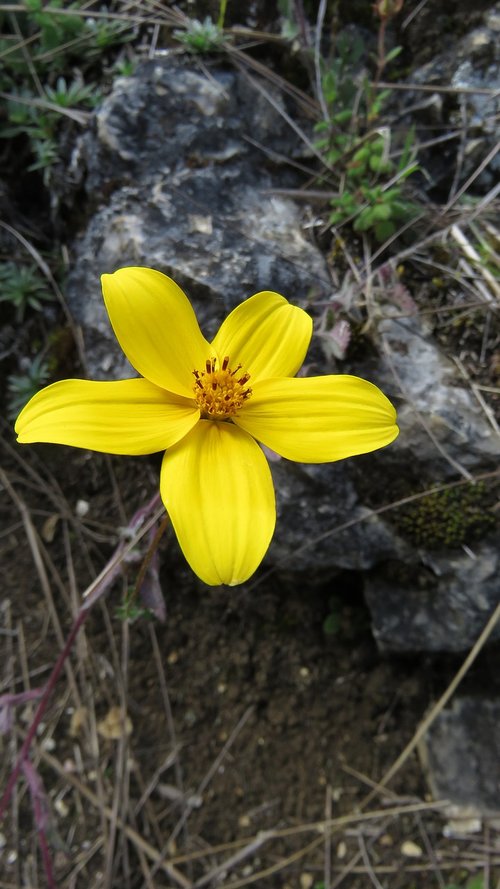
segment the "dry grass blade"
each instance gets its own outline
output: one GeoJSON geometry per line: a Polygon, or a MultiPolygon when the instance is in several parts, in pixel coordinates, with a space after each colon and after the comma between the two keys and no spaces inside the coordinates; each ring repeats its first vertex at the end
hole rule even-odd
{"type": "Polygon", "coordinates": [[[457,357],[452,357],[462,376],[468,383],[476,399],[484,412],[487,419],[495,433],[500,437],[500,427],[498,423],[493,410],[486,402],[481,394],[480,387],[473,382],[463,363],[457,357]]]}
{"type": "Polygon", "coordinates": [[[322,82],[321,57],[321,40],[327,4],[327,0],[320,0],[318,11],[315,31],[314,54],[314,64],[315,74],[316,92],[324,120],[328,121],[330,116],[323,92],[322,82]]]}
{"type": "Polygon", "coordinates": [[[240,889],[245,886],[250,885],[282,872],[292,865],[306,857],[309,853],[317,849],[323,842],[323,838],[319,837],[312,841],[304,847],[293,853],[292,854],[280,859],[277,863],[241,879],[236,880],[225,884],[225,889],[240,889]]]}
{"type": "MultiPolygon", "coordinates": [[[[481,291],[486,301],[493,301],[492,293],[497,300],[500,301],[500,285],[483,261],[477,251],[463,232],[457,223],[451,227],[450,233],[452,237],[458,244],[467,258],[483,278],[490,288],[491,292],[486,288],[482,288],[481,291]]],[[[470,272],[470,267],[466,262],[464,266],[466,270],[470,272]]]]}
{"type": "Polygon", "coordinates": [[[226,51],[237,67],[241,70],[245,71],[249,68],[253,70],[256,74],[267,80],[277,87],[296,102],[309,117],[316,118],[320,109],[318,103],[306,93],[273,71],[267,66],[245,53],[237,47],[231,46],[227,46],[226,51]]]}
{"type": "MultiPolygon", "coordinates": [[[[31,552],[41,586],[43,591],[59,647],[62,651],[65,642],[64,637],[52,594],[51,588],[41,553],[37,534],[28,509],[11,484],[5,471],[0,468],[0,478],[3,486],[16,505],[20,513],[31,552]]],[[[67,678],[78,707],[81,702],[73,670],[71,664],[67,662],[65,666],[67,678]]]]}
{"type": "Polygon", "coordinates": [[[0,92],[0,99],[4,99],[8,102],[14,102],[21,105],[28,105],[34,108],[40,108],[44,111],[55,111],[56,113],[69,118],[82,126],[88,123],[92,115],[89,111],[80,111],[75,108],[65,108],[61,105],[55,105],[54,102],[50,102],[45,99],[36,99],[35,96],[21,96],[11,93],[0,92]]]}
{"type": "Polygon", "coordinates": [[[489,96],[493,99],[497,97],[499,93],[498,88],[476,87],[472,87],[468,88],[459,86],[455,87],[447,85],[434,85],[414,83],[386,82],[378,82],[378,84],[372,83],[371,86],[380,89],[386,89],[413,92],[418,91],[422,92],[439,93],[455,95],[460,94],[483,95],[489,96]]]}
{"type": "MultiPolygon", "coordinates": [[[[399,803],[365,812],[356,811],[327,820],[323,819],[282,828],[276,828],[267,832],[273,836],[268,839],[280,840],[305,834],[312,833],[320,834],[323,843],[325,831],[330,831],[332,836],[350,827],[370,823],[389,818],[396,818],[422,812],[439,812],[446,806],[446,802],[435,801],[431,802],[412,801],[399,803]]],[[[217,854],[239,848],[259,837],[257,835],[210,847],[210,854],[217,854]]],[[[208,850],[204,850],[170,856],[170,862],[176,865],[206,857],[208,850]]]]}
{"type": "Polygon", "coordinates": [[[194,889],[201,889],[208,884],[216,882],[223,878],[246,859],[257,852],[270,840],[274,837],[273,831],[262,831],[259,835],[238,851],[207,873],[201,878],[195,882],[194,889]]]}
{"type": "MultiPolygon", "coordinates": [[[[168,690],[163,663],[154,626],[150,623],[149,631],[157,672],[159,677],[161,696],[171,743],[174,753],[169,755],[167,759],[167,764],[171,759],[174,769],[175,777],[177,788],[182,796],[185,792],[182,771],[179,759],[179,752],[180,746],[178,742],[168,690]]],[[[164,764],[161,771],[157,773],[158,777],[167,765],[164,764]]]]}
{"type": "MultiPolygon", "coordinates": [[[[156,867],[168,876],[175,884],[183,889],[192,889],[191,883],[183,875],[176,866],[163,860],[159,852],[134,829],[125,823],[119,815],[116,819],[117,827],[122,830],[129,841],[142,850],[149,860],[155,863],[156,867]]],[[[41,751],[40,755],[43,762],[51,768],[74,788],[109,821],[114,817],[111,808],[107,805],[75,775],[67,773],[57,759],[45,751],[41,751]]]]}
{"type": "Polygon", "coordinates": [[[488,153],[483,160],[477,167],[474,172],[454,195],[447,205],[443,208],[443,212],[446,213],[452,208],[462,195],[466,193],[469,188],[481,173],[493,160],[500,150],[500,142],[498,142],[488,153]]]}
{"type": "Polygon", "coordinates": [[[357,835],[359,844],[361,856],[365,866],[367,875],[375,889],[385,889],[378,879],[373,869],[363,835],[361,833],[357,835]]]}
{"type": "MultiPolygon", "coordinates": [[[[161,25],[173,25],[177,26],[179,22],[179,16],[172,10],[163,10],[161,17],[154,19],[149,15],[140,16],[127,13],[113,13],[115,12],[92,9],[91,14],[88,9],[77,8],[51,7],[50,4],[44,7],[44,13],[48,14],[52,13],[58,16],[64,16],[84,18],[91,16],[97,18],[108,20],[126,21],[136,24],[156,24],[157,22],[161,25]]],[[[26,9],[24,5],[20,4],[9,4],[0,4],[0,12],[25,13],[26,9]]]]}
{"type": "Polygon", "coordinates": [[[302,129],[290,116],[281,105],[258,81],[248,73],[242,65],[238,66],[248,81],[255,90],[261,94],[285,121],[288,125],[299,137],[309,150],[323,165],[324,163],[324,158],[302,129]]]}
{"type": "MultiPolygon", "coordinates": [[[[253,712],[253,708],[248,708],[243,714],[229,736],[223,747],[197,788],[195,792],[194,796],[198,798],[202,798],[204,792],[220,767],[236,739],[253,712]]],[[[172,844],[183,829],[191,813],[190,807],[186,807],[166,842],[159,861],[162,861],[167,857],[171,848],[172,844]]],[[[159,865],[157,864],[153,870],[153,876],[159,865]]]]}

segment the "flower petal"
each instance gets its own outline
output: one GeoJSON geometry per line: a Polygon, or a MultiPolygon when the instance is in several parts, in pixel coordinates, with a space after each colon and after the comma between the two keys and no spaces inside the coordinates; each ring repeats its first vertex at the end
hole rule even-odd
{"type": "Polygon", "coordinates": [[[276,293],[264,291],[252,296],[234,309],[222,324],[212,344],[221,359],[229,355],[231,367],[241,363],[243,370],[249,373],[251,378],[250,385],[261,379],[294,375],[302,364],[309,345],[312,333],[312,320],[305,311],[291,304],[282,296],[276,293]]]}
{"type": "Polygon", "coordinates": [[[155,270],[146,268],[130,267],[120,269],[113,274],[102,275],[103,296],[113,329],[121,347],[132,365],[142,376],[165,389],[190,398],[193,394],[193,370],[204,368],[206,360],[214,353],[201,333],[193,308],[184,293],[170,278],[155,270]]]}
{"type": "Polygon", "coordinates": [[[154,453],[174,444],[187,434],[199,420],[199,412],[193,401],[166,392],[145,379],[130,379],[116,382],[100,382],[80,380],[63,380],[43,389],[32,398],[19,415],[15,428],[20,443],[47,442],[74,446],[107,453],[135,455],[154,453]]]}
{"type": "Polygon", "coordinates": [[[373,384],[355,376],[339,375],[319,377],[271,380],[256,384],[252,395],[234,418],[237,425],[282,456],[295,461],[316,463],[333,461],[381,448],[393,441],[398,435],[395,409],[383,393],[373,384]]]}
{"type": "Polygon", "coordinates": [[[228,584],[233,585],[243,582],[256,570],[267,550],[274,530],[276,516],[273,484],[269,467],[261,449],[252,438],[232,424],[202,419],[187,437],[164,455],[161,476],[161,493],[185,557],[196,574],[208,585],[228,584]]]}

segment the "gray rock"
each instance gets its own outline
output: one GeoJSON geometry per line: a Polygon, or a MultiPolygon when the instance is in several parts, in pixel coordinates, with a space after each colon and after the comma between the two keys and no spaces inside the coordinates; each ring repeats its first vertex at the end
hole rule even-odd
{"type": "Polygon", "coordinates": [[[426,735],[421,752],[429,783],[435,798],[448,800],[457,807],[466,809],[469,816],[473,810],[482,815],[500,815],[500,762],[498,753],[500,749],[500,704],[498,700],[481,697],[464,696],[454,700],[452,707],[440,713],[426,735]]]}
{"type": "MultiPolygon", "coordinates": [[[[189,293],[207,337],[214,333],[225,314],[247,296],[264,289],[273,289],[302,304],[314,294],[322,298],[330,294],[331,284],[324,259],[316,247],[304,235],[297,207],[289,200],[265,192],[290,183],[290,174],[285,165],[266,170],[266,154],[249,143],[249,137],[289,156],[295,147],[278,112],[258,92],[245,96],[249,88],[241,74],[215,72],[211,78],[174,62],[146,63],[135,78],[120,79],[97,113],[97,132],[84,140],[88,168],[86,186],[91,201],[99,204],[80,240],[74,245],[74,260],[67,287],[68,302],[77,321],[82,325],[87,349],[89,375],[95,378],[126,376],[131,372],[112,335],[100,294],[99,275],[129,264],[150,266],[169,274],[189,293]]],[[[280,106],[279,96],[272,99],[280,106]]]]}
{"type": "MultiPolygon", "coordinates": [[[[498,539],[475,545],[467,552],[459,550],[436,554],[420,549],[418,562],[414,556],[409,563],[395,562],[378,568],[366,577],[365,596],[372,615],[372,627],[379,648],[385,652],[461,652],[470,648],[476,640],[498,602],[500,591],[500,548],[498,539]]],[[[491,638],[500,638],[500,626],[491,638]]]]}
{"type": "Polygon", "coordinates": [[[321,582],[340,570],[361,571],[372,567],[382,560],[402,558],[409,554],[409,549],[386,523],[361,503],[353,481],[349,476],[349,464],[343,462],[323,465],[301,465],[283,460],[271,465],[276,488],[279,493],[277,530],[270,551],[270,558],[277,566],[281,576],[307,577],[307,583],[321,582]],[[332,534],[328,531],[346,523],[348,527],[332,534]]]}
{"type": "MultiPolygon", "coordinates": [[[[429,159],[429,167],[436,182],[447,179],[458,162],[460,169],[460,181],[464,182],[476,169],[479,164],[496,145],[500,137],[499,113],[500,107],[500,5],[496,4],[484,14],[482,25],[472,29],[460,40],[436,55],[433,59],[412,73],[411,81],[417,84],[449,86],[464,90],[453,97],[439,92],[427,94],[417,91],[406,96],[407,107],[412,109],[412,118],[419,120],[424,124],[439,127],[439,133],[457,130],[462,131],[464,137],[442,145],[439,155],[429,159]]],[[[480,192],[488,190],[497,183],[500,170],[500,156],[498,152],[474,182],[474,188],[480,192]]],[[[430,138],[427,130],[425,138],[430,138]]]]}
{"type": "Polygon", "coordinates": [[[418,460],[420,465],[441,469],[441,478],[452,473],[456,475],[458,465],[470,470],[484,464],[488,458],[497,462],[500,456],[500,437],[488,420],[480,404],[458,374],[455,364],[444,355],[419,315],[410,318],[386,319],[378,325],[378,339],[382,349],[389,357],[389,366],[378,369],[378,379],[382,379],[387,387],[394,387],[395,378],[405,400],[398,413],[402,433],[392,448],[391,460],[418,460]]]}

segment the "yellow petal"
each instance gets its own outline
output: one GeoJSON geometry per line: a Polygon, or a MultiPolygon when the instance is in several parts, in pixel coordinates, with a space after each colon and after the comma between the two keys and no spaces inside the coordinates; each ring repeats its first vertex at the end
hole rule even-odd
{"type": "Polygon", "coordinates": [[[315,463],[333,461],[381,448],[393,441],[398,435],[395,409],[383,393],[368,381],[348,375],[264,381],[256,385],[251,396],[233,420],[238,426],[284,457],[295,461],[315,463]]]}
{"type": "Polygon", "coordinates": [[[205,368],[205,361],[214,353],[201,333],[195,314],[189,301],[181,289],[171,279],[159,272],[148,268],[129,267],[120,269],[113,274],[102,275],[103,296],[113,329],[121,347],[132,365],[143,377],[168,390],[192,398],[194,381],[193,370],[205,368]]]}
{"type": "Polygon", "coordinates": [[[73,446],[107,453],[135,455],[154,453],[174,444],[187,434],[199,420],[199,412],[193,401],[168,393],[144,379],[130,379],[116,382],[99,382],[80,380],[63,380],[43,389],[32,398],[19,415],[15,427],[19,443],[48,442],[73,446]]]}
{"type": "Polygon", "coordinates": [[[161,494],[184,554],[194,572],[208,585],[226,584],[233,585],[243,582],[256,570],[268,548],[275,526],[275,505],[273,483],[267,462],[261,449],[251,437],[230,423],[201,420],[188,436],[164,454],[161,476],[161,494]]]}
{"type": "Polygon", "coordinates": [[[212,344],[221,359],[229,355],[231,368],[241,364],[244,371],[250,373],[250,386],[260,379],[294,375],[302,364],[309,345],[312,333],[312,319],[301,309],[290,304],[284,297],[272,292],[261,292],[251,297],[234,309],[222,324],[212,344]]]}

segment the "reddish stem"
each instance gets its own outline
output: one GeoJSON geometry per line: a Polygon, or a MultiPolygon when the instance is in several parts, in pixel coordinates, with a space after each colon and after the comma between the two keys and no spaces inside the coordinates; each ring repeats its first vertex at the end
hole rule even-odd
{"type": "Polygon", "coordinates": [[[3,795],[0,801],[0,822],[3,817],[15,784],[18,778],[34,737],[45,711],[64,664],[71,650],[74,641],[81,627],[89,614],[89,610],[84,608],[80,610],[72,627],[64,646],[61,651],[43,692],[32,723],[29,729],[20,751],[15,765],[10,775],[3,795]]]}

